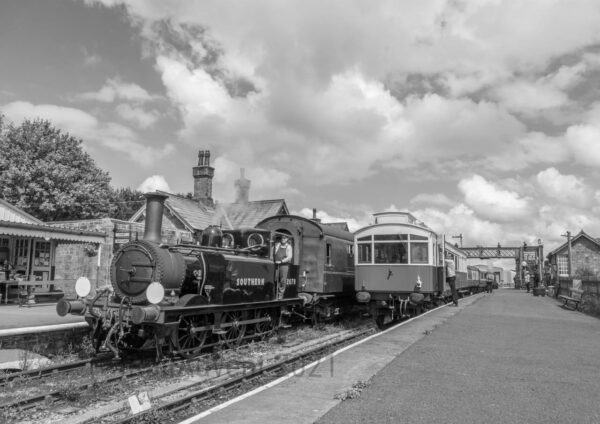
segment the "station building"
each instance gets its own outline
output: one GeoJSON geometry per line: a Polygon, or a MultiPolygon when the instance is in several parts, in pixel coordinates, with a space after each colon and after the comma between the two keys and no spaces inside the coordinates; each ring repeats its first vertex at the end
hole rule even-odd
{"type": "Polygon", "coordinates": [[[551,283],[558,289],[557,294],[569,295],[569,289],[574,283],[581,286],[584,292],[582,305],[600,312],[600,239],[590,236],[582,230],[580,232],[548,254],[547,260],[550,267],[551,283]]]}
{"type": "Polygon", "coordinates": [[[19,297],[20,288],[29,292],[36,291],[41,298],[46,292],[49,299],[60,297],[63,286],[72,282],[65,280],[65,275],[73,264],[94,269],[93,260],[85,252],[96,252],[106,239],[106,233],[95,227],[84,229],[58,227],[43,222],[0,198],[0,298],[3,304],[19,297]],[[61,259],[68,255],[77,256],[69,263],[64,263],[61,259]]]}

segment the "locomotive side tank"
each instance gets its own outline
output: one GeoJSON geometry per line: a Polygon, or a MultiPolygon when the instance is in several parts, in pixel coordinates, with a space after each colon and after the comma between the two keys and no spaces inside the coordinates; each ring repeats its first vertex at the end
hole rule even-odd
{"type": "Polygon", "coordinates": [[[353,236],[343,224],[323,224],[316,217],[312,219],[291,215],[277,215],[266,219],[257,224],[257,228],[264,228],[279,234],[285,234],[292,238],[293,253],[292,264],[289,277],[295,282],[298,294],[304,301],[303,313],[313,321],[317,321],[331,318],[340,314],[352,304],[354,296],[354,281],[353,236]]]}
{"type": "Polygon", "coordinates": [[[165,352],[187,356],[196,354],[204,347],[217,344],[236,345],[244,339],[264,336],[280,325],[282,314],[290,314],[288,310],[303,303],[294,289],[287,291],[283,299],[275,300],[274,266],[271,250],[272,233],[264,229],[246,229],[230,230],[224,233],[217,227],[208,227],[197,244],[184,244],[169,246],[161,244],[162,208],[166,196],[151,192],[147,197],[146,227],[143,240],[127,243],[116,253],[112,263],[110,285],[96,292],[93,297],[88,297],[91,287],[82,278],[76,286],[79,298],[75,300],[61,300],[57,305],[57,313],[63,316],[68,313],[84,315],[93,330],[93,336],[98,349],[102,347],[113,351],[117,357],[124,351],[154,349],[160,358],[165,352]]]}

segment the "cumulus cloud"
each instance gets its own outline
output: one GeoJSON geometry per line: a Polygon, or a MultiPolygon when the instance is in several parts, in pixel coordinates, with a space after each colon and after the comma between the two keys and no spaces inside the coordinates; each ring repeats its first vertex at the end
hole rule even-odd
{"type": "MultiPolygon", "coordinates": [[[[164,85],[167,99],[181,118],[178,138],[194,146],[200,140],[217,154],[215,184],[230,192],[242,166],[252,181],[251,196],[281,197],[299,188],[318,190],[321,184],[339,185],[368,180],[398,185],[398,191],[425,215],[418,217],[430,225],[429,219],[450,233],[459,231],[483,243],[489,239],[525,241],[538,235],[554,240],[551,231],[562,231],[551,221],[566,212],[577,218],[560,225],[595,225],[585,208],[598,208],[581,176],[560,174],[558,168],[579,165],[582,173],[600,165],[600,111],[591,82],[600,74],[600,56],[594,51],[600,39],[600,13],[595,0],[580,0],[575,8],[570,0],[514,2],[500,0],[402,3],[384,0],[363,8],[359,3],[332,1],[326,8],[318,1],[303,2],[301,8],[264,0],[250,3],[111,0],[85,0],[89,4],[100,3],[123,10],[147,43],[146,53],[164,85]],[[571,190],[569,210],[557,199],[560,189],[571,190]],[[421,192],[405,190],[404,181],[418,181],[421,192]],[[430,181],[443,182],[453,191],[442,194],[430,181]],[[463,196],[456,206],[448,201],[463,196]]],[[[153,119],[132,103],[147,101],[147,91],[111,79],[98,91],[87,93],[89,99],[132,104],[129,109],[121,107],[121,116],[142,127],[153,119]]],[[[377,209],[382,209],[384,200],[377,199],[377,209]]],[[[334,210],[329,216],[346,216],[334,210]]]]}
{"type": "Polygon", "coordinates": [[[577,125],[569,127],[566,133],[566,138],[576,161],[584,165],[589,166],[596,167],[600,166],[600,127],[589,125],[577,125]]]}
{"type": "MultiPolygon", "coordinates": [[[[345,222],[348,226],[350,232],[353,232],[367,225],[369,225],[369,221],[367,217],[363,217],[363,219],[358,219],[355,217],[343,217],[331,215],[328,212],[320,210],[316,212],[316,218],[320,220],[320,222],[324,224],[335,223],[340,223],[345,222]]],[[[302,216],[306,218],[313,219],[313,210],[309,208],[304,208],[299,211],[292,211],[291,213],[294,215],[302,216]]]]}
{"type": "Polygon", "coordinates": [[[440,193],[429,194],[425,193],[421,193],[411,199],[410,202],[412,204],[421,204],[430,205],[445,206],[449,206],[455,203],[444,194],[440,193]]]}
{"type": "Polygon", "coordinates": [[[464,196],[465,203],[471,208],[480,216],[496,221],[505,222],[515,220],[521,220],[529,217],[533,211],[530,203],[531,199],[521,197],[517,192],[502,189],[502,188],[478,175],[474,175],[470,178],[464,179],[458,183],[458,187],[464,196]]]}
{"type": "Polygon", "coordinates": [[[131,160],[143,166],[150,166],[158,160],[174,152],[174,146],[169,144],[156,148],[142,143],[131,129],[122,125],[111,122],[102,122],[92,115],[82,110],[73,108],[46,104],[35,105],[29,102],[20,101],[7,104],[1,107],[1,111],[11,120],[17,124],[26,119],[34,119],[38,118],[47,119],[58,128],[76,137],[83,139],[88,147],[98,145],[129,156],[131,160]]]}
{"type": "Polygon", "coordinates": [[[554,200],[562,203],[575,205],[581,208],[589,207],[594,198],[594,191],[589,187],[579,178],[573,175],[564,175],[554,168],[549,168],[538,173],[536,179],[539,186],[543,192],[554,200]]]}
{"type": "Polygon", "coordinates": [[[118,105],[115,109],[119,116],[126,120],[134,123],[139,127],[144,129],[149,127],[153,125],[157,120],[159,116],[158,112],[154,110],[148,111],[144,110],[143,108],[135,107],[123,103],[118,105]]]}
{"type": "Polygon", "coordinates": [[[137,190],[145,193],[149,192],[153,192],[158,190],[168,192],[172,192],[164,176],[160,175],[154,175],[149,177],[148,177],[138,186],[137,190]]]}
{"type": "Polygon", "coordinates": [[[100,102],[111,103],[117,100],[121,100],[141,102],[145,102],[153,100],[155,97],[149,94],[145,89],[134,83],[129,83],[121,81],[119,78],[109,78],[106,82],[104,86],[97,91],[93,92],[87,92],[76,95],[74,99],[83,100],[92,100],[100,102]]]}

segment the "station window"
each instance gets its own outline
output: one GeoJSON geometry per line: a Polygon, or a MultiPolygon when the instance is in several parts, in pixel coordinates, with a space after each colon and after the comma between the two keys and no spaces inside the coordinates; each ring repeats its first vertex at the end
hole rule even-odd
{"type": "Polygon", "coordinates": [[[8,247],[9,245],[9,239],[7,238],[1,238],[0,236],[0,247],[8,247]]]}
{"type": "Polygon", "coordinates": [[[27,267],[27,263],[29,256],[29,239],[17,239],[15,245],[15,250],[16,266],[23,267],[27,267]]]}
{"type": "Polygon", "coordinates": [[[568,276],[568,257],[563,255],[561,256],[557,256],[558,274],[561,276],[568,276]]]}
{"type": "Polygon", "coordinates": [[[50,242],[40,241],[36,241],[35,244],[33,263],[34,266],[50,266],[50,242]]]}

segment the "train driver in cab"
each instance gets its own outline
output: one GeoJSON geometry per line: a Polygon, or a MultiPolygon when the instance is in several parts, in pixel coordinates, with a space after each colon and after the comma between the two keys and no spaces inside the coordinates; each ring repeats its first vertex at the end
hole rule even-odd
{"type": "Polygon", "coordinates": [[[289,268],[292,258],[292,248],[289,242],[289,237],[286,235],[282,235],[280,240],[275,244],[274,251],[274,259],[276,267],[275,276],[277,283],[277,299],[282,299],[285,291],[289,268]]]}

